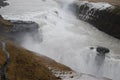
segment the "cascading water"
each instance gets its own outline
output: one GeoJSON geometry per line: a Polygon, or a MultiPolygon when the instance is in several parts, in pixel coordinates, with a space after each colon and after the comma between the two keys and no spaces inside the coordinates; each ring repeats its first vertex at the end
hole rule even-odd
{"type": "MultiPolygon", "coordinates": [[[[38,23],[40,27],[40,35],[42,34],[43,41],[38,42],[40,41],[35,42],[31,37],[32,36],[24,36],[24,41],[20,44],[24,47],[28,49],[39,53],[47,56],[53,59],[70,67],[74,70],[80,73],[92,74],[93,75],[100,77],[106,77],[110,78],[114,80],[119,80],[120,78],[119,73],[120,75],[120,68],[119,70],[120,64],[119,54],[120,52],[120,41],[109,36],[99,31],[91,25],[78,19],[69,7],[71,7],[69,5],[75,0],[42,0],[15,0],[11,0],[10,3],[13,3],[7,9],[7,7],[1,10],[2,14],[3,14],[4,18],[8,19],[17,20],[27,20],[34,21],[38,23]],[[110,49],[110,53],[108,54],[104,57],[97,56],[96,47],[98,46],[102,46],[106,47],[110,49]],[[91,45],[95,49],[90,49],[91,45]]],[[[89,13],[89,14],[93,14],[95,13],[90,12],[89,13]]]]}

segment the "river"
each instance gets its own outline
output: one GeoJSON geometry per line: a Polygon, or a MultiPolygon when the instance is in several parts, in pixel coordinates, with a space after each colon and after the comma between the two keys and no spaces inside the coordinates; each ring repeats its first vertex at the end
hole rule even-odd
{"type": "Polygon", "coordinates": [[[9,0],[10,5],[6,7],[1,9],[0,12],[4,17],[4,18],[9,19],[15,20],[34,21],[38,23],[40,28],[39,29],[39,34],[42,39],[42,41],[34,41],[33,36],[23,36],[23,40],[21,44],[24,47],[30,50],[47,56],[59,62],[68,66],[77,72],[82,73],[90,74],[94,75],[98,77],[105,77],[110,78],[114,80],[120,80],[120,75],[119,77],[120,71],[120,46],[120,41],[98,30],[91,25],[78,19],[76,16],[72,7],[70,4],[72,4],[74,0],[9,0]],[[96,55],[96,49],[95,49],[97,46],[101,46],[106,47],[110,49],[110,53],[106,55],[104,59],[96,55]],[[92,50],[90,49],[91,46],[95,48],[92,50]]]}

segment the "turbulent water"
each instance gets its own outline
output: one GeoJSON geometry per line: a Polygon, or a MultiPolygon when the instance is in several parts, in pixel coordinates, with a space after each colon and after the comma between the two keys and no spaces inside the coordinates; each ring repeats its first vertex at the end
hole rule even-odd
{"type": "Polygon", "coordinates": [[[73,9],[75,9],[70,5],[72,4],[74,0],[9,0],[10,6],[3,8],[0,12],[6,19],[19,20],[28,20],[37,22],[39,25],[39,34],[42,39],[42,41],[35,41],[32,36],[24,36],[23,42],[20,44],[24,47],[28,49],[47,56],[53,59],[70,67],[74,70],[80,73],[92,74],[93,75],[100,77],[105,77],[110,78],[114,80],[119,80],[120,78],[119,73],[120,75],[120,68],[119,70],[120,64],[120,59],[119,55],[120,51],[120,41],[109,36],[99,31],[91,25],[78,19],[75,14],[73,9]],[[97,53],[95,49],[91,50],[90,48],[91,46],[95,47],[97,46],[101,46],[106,47],[110,49],[110,53],[106,55],[106,58],[95,55],[97,53]]]}

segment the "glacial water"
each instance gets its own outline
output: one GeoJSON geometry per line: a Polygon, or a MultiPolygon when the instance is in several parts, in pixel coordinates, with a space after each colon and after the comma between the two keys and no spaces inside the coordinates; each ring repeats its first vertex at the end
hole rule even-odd
{"type": "Polygon", "coordinates": [[[51,58],[59,62],[68,66],[77,72],[82,73],[90,74],[94,75],[98,77],[106,77],[115,80],[120,80],[120,75],[119,77],[120,71],[120,45],[120,41],[98,30],[91,25],[78,19],[75,14],[73,9],[75,9],[69,4],[72,4],[74,0],[9,0],[10,5],[6,7],[1,9],[0,12],[4,17],[4,18],[9,19],[15,20],[34,21],[38,23],[40,28],[39,29],[39,33],[36,35],[41,35],[38,37],[42,38],[42,41],[36,40],[38,41],[34,41],[33,36],[24,36],[23,34],[23,40],[21,44],[24,47],[32,51],[42,54],[51,58]],[[110,49],[110,53],[105,56],[106,57],[97,56],[96,48],[97,46],[101,46],[106,47],[110,49]],[[90,49],[91,46],[95,48],[92,50],[90,49]]]}

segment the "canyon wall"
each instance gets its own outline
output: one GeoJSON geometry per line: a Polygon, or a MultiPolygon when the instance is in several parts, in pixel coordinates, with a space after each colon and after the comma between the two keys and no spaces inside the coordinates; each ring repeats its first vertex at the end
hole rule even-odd
{"type": "Polygon", "coordinates": [[[108,3],[104,2],[93,2],[83,1],[79,1],[75,3],[74,4],[74,5],[76,9],[78,18],[84,21],[88,22],[93,25],[100,30],[116,38],[120,39],[120,6],[118,5],[112,5],[108,3]]]}

